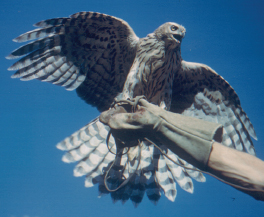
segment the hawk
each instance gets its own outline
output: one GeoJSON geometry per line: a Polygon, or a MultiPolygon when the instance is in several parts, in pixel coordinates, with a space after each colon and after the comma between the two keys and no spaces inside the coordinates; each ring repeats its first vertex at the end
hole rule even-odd
{"type": "MultiPolygon", "coordinates": [[[[257,139],[254,129],[248,117],[241,107],[239,98],[233,88],[219,75],[212,69],[206,65],[182,60],[181,53],[181,44],[186,32],[185,28],[177,23],[169,22],[162,25],[152,33],[143,38],[138,38],[128,23],[116,17],[94,12],[80,12],[64,18],[57,18],[45,20],[34,24],[38,28],[21,35],[13,40],[17,42],[33,41],[20,47],[7,56],[8,59],[23,57],[12,65],[8,70],[18,70],[12,77],[24,80],[36,79],[62,86],[69,90],[76,90],[79,97],[89,104],[96,107],[101,112],[108,109],[115,99],[119,100],[144,95],[148,101],[170,111],[184,115],[219,123],[223,125],[223,131],[222,144],[254,155],[255,151],[250,136],[257,139]]],[[[170,200],[174,201],[177,193],[176,183],[186,191],[192,193],[194,189],[192,179],[203,183],[205,179],[201,172],[186,169],[173,163],[161,154],[159,150],[146,140],[142,144],[141,149],[134,147],[122,155],[109,172],[108,186],[114,189],[130,176],[130,171],[135,170],[128,183],[117,191],[109,192],[104,185],[104,177],[107,169],[114,160],[116,148],[113,136],[109,141],[109,147],[106,146],[106,139],[110,129],[96,118],[56,146],[66,152],[62,159],[66,163],[78,162],[74,170],[74,176],[85,176],[85,186],[90,187],[98,183],[100,195],[110,193],[113,200],[125,202],[130,199],[136,207],[141,202],[145,193],[152,203],[157,203],[162,193],[170,200]],[[140,157],[131,158],[131,156],[138,156],[139,151],[140,157]],[[135,160],[139,164],[135,169],[135,160]]],[[[175,161],[182,165],[191,168],[195,168],[166,148],[165,144],[158,144],[161,149],[175,161]]]]}

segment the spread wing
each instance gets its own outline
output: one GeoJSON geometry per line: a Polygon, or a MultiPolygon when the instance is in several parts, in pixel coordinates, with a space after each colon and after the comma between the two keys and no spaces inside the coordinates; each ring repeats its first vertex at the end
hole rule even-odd
{"type": "Polygon", "coordinates": [[[255,151],[250,136],[257,139],[253,126],[248,117],[241,107],[239,98],[234,90],[227,81],[226,81],[211,68],[203,64],[182,61],[181,71],[175,76],[173,87],[171,111],[183,114],[187,116],[191,116],[209,121],[219,123],[224,126],[222,141],[226,146],[232,147],[238,150],[244,151],[254,155],[255,151]]]}
{"type": "Polygon", "coordinates": [[[21,80],[29,80],[36,79],[62,86],[69,90],[77,89],[78,95],[88,103],[97,107],[99,111],[107,109],[112,102],[117,93],[121,92],[127,75],[134,60],[138,38],[135,34],[132,29],[125,21],[108,15],[91,12],[82,12],[71,15],[69,18],[60,18],[50,19],[36,23],[35,26],[39,28],[21,35],[13,40],[16,42],[23,42],[33,40],[32,42],[20,47],[7,56],[8,59],[23,57],[9,68],[9,70],[17,70],[12,78],[21,78],[21,80]]]}

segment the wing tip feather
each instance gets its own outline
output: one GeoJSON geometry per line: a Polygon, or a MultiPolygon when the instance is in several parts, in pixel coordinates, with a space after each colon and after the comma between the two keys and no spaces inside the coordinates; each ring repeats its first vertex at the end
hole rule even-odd
{"type": "Polygon", "coordinates": [[[20,43],[28,41],[24,36],[26,36],[24,35],[28,33],[25,33],[11,40],[14,42],[19,43],[20,43]]]}
{"type": "Polygon", "coordinates": [[[67,148],[63,142],[61,142],[57,144],[56,147],[58,149],[63,151],[67,150],[67,148]]]}
{"type": "MultiPolygon", "coordinates": [[[[5,57],[5,58],[9,60],[19,58],[18,56],[15,56],[11,54],[10,54],[5,57]]],[[[11,68],[10,66],[8,69],[8,71],[10,67],[11,68]]]]}
{"type": "Polygon", "coordinates": [[[35,27],[45,27],[46,25],[45,26],[45,21],[40,21],[32,25],[35,27]]]}
{"type": "Polygon", "coordinates": [[[62,161],[66,163],[70,163],[75,162],[75,161],[71,155],[67,153],[62,157],[62,161]]]}
{"type": "Polygon", "coordinates": [[[20,77],[20,75],[18,74],[14,74],[10,76],[12,77],[10,78],[15,79],[20,77]]]}
{"type": "Polygon", "coordinates": [[[17,37],[11,40],[14,42],[20,43],[19,42],[19,36],[17,37]]]}
{"type": "Polygon", "coordinates": [[[252,138],[257,141],[258,141],[258,139],[255,131],[252,127],[252,130],[249,130],[249,133],[252,138]]]}

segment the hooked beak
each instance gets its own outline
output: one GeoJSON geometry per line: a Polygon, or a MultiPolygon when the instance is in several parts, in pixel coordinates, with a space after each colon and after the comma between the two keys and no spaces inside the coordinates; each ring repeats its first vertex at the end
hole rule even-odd
{"type": "Polygon", "coordinates": [[[177,42],[180,43],[181,43],[184,36],[184,34],[173,34],[174,40],[175,38],[177,42]]]}

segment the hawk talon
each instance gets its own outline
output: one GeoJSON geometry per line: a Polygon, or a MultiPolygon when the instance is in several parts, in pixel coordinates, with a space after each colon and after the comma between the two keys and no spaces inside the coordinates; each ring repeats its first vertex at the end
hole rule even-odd
{"type": "Polygon", "coordinates": [[[115,107],[116,105],[119,106],[125,104],[131,105],[132,107],[131,111],[132,111],[133,114],[135,112],[140,99],[144,99],[147,100],[145,96],[143,95],[139,96],[134,97],[136,98],[131,99],[127,98],[129,99],[124,99],[120,100],[114,99],[114,101],[111,106],[111,107],[115,107]]]}

